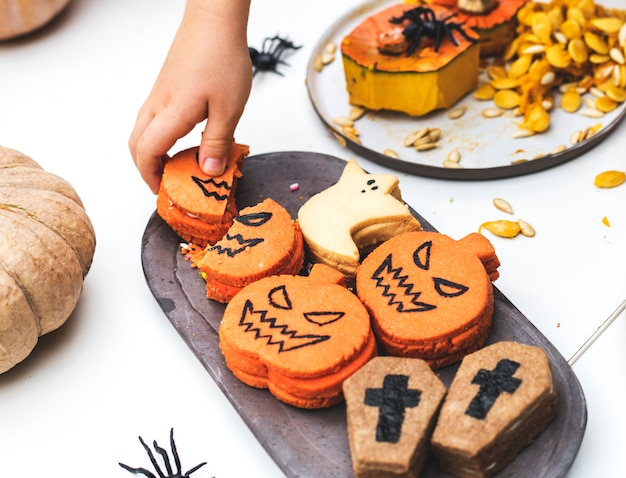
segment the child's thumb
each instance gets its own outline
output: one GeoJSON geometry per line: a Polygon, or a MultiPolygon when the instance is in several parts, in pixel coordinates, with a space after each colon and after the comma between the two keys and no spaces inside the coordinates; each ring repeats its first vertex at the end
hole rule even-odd
{"type": "Polygon", "coordinates": [[[199,151],[198,159],[201,170],[206,174],[212,176],[216,176],[220,175],[224,172],[232,143],[232,135],[226,138],[222,138],[210,137],[205,130],[202,136],[199,151]]]}

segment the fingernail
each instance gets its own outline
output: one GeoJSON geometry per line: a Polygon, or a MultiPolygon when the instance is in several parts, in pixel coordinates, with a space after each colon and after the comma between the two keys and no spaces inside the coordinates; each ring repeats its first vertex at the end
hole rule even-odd
{"type": "Polygon", "coordinates": [[[200,163],[201,170],[207,174],[218,175],[224,172],[225,166],[225,162],[222,160],[214,158],[204,158],[200,163]]]}

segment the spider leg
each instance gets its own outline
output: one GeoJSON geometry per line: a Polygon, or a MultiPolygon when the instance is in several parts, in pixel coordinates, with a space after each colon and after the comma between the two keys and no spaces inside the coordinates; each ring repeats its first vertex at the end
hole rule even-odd
{"type": "Polygon", "coordinates": [[[422,36],[422,32],[425,28],[422,24],[418,29],[414,35],[412,40],[407,51],[406,57],[407,56],[409,56],[413,54],[417,48],[422,36]]]}
{"type": "Polygon", "coordinates": [[[455,31],[459,33],[467,40],[473,43],[477,43],[477,39],[470,36],[466,33],[462,27],[462,25],[458,23],[451,23],[447,25],[447,30],[450,36],[452,31],[455,31]]]}
{"type": "Polygon", "coordinates": [[[171,428],[170,433],[170,443],[176,467],[176,471],[179,475],[181,471],[181,462],[179,457],[174,439],[174,435],[173,428],[171,428]]]}
{"type": "Polygon", "coordinates": [[[144,441],[140,435],[139,439],[142,445],[146,451],[152,464],[157,472],[159,476],[159,478],[167,478],[162,472],[156,460],[154,455],[150,449],[144,441]]]}
{"type": "Polygon", "coordinates": [[[204,462],[197,465],[186,472],[186,473],[182,476],[187,477],[199,469],[203,466],[207,464],[207,462],[204,462]]]}
{"type": "Polygon", "coordinates": [[[156,478],[156,476],[149,471],[143,468],[133,468],[129,466],[122,463],[119,463],[120,466],[131,473],[138,474],[140,473],[149,478],[156,478]]]}
{"type": "MultiPolygon", "coordinates": [[[[172,470],[170,462],[169,457],[166,450],[161,447],[157,444],[156,440],[153,441],[153,446],[155,450],[162,458],[168,475],[172,475],[172,470]]],[[[180,469],[176,471],[180,472],[180,469]]]]}

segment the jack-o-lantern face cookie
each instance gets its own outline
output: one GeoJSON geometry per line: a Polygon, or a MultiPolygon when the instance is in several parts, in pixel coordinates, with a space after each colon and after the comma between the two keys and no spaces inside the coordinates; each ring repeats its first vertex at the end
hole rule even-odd
{"type": "Polygon", "coordinates": [[[296,274],[301,270],[304,260],[303,239],[297,223],[293,221],[288,211],[269,197],[257,205],[242,209],[231,227],[222,239],[212,246],[207,246],[195,259],[197,267],[201,270],[206,281],[207,297],[222,302],[227,302],[244,286],[263,277],[281,274],[296,274]]]}
{"type": "Polygon", "coordinates": [[[161,184],[157,198],[157,212],[170,227],[183,239],[201,247],[214,243],[221,238],[232,223],[233,217],[237,215],[237,209],[235,201],[235,192],[238,179],[241,175],[240,169],[249,151],[248,146],[235,143],[232,146],[226,169],[222,175],[214,177],[209,176],[202,172],[197,161],[198,147],[192,148],[177,153],[165,164],[161,184]]]}
{"type": "Polygon", "coordinates": [[[493,288],[485,264],[489,265],[491,275],[495,276],[493,266],[498,263],[495,253],[490,253],[490,244],[486,238],[474,233],[459,242],[441,233],[418,231],[399,235],[387,241],[376,249],[366,258],[358,269],[356,283],[357,293],[371,314],[373,327],[381,349],[390,355],[422,358],[435,368],[458,361],[465,355],[483,345],[489,333],[493,311],[493,288]]]}
{"type": "Polygon", "coordinates": [[[243,382],[258,388],[266,388],[281,401],[302,408],[318,408],[330,406],[342,400],[343,381],[376,354],[376,342],[370,327],[369,314],[357,297],[337,281],[338,273],[325,265],[315,265],[309,277],[284,275],[267,277],[245,287],[227,304],[219,331],[220,345],[228,367],[243,382]]]}

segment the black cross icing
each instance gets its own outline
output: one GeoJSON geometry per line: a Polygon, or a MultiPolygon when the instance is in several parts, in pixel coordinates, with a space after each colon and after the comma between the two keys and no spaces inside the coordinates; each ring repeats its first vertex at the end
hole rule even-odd
{"type": "Polygon", "coordinates": [[[480,389],[470,403],[466,410],[465,414],[480,420],[484,419],[500,394],[506,392],[511,394],[515,392],[521,383],[520,379],[513,377],[520,364],[514,361],[506,359],[501,359],[493,371],[489,371],[484,369],[480,369],[472,380],[472,384],[480,385],[480,389]]]}
{"type": "Polygon", "coordinates": [[[396,443],[400,439],[402,426],[404,419],[406,408],[417,407],[419,403],[421,394],[420,390],[407,388],[409,376],[403,375],[390,375],[385,376],[383,383],[383,388],[366,388],[364,404],[370,406],[379,407],[379,417],[376,430],[376,442],[383,442],[396,443]]]}

